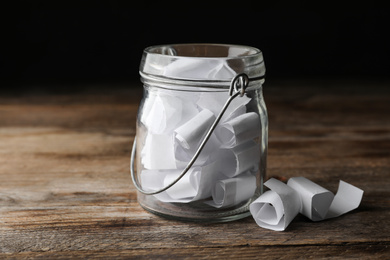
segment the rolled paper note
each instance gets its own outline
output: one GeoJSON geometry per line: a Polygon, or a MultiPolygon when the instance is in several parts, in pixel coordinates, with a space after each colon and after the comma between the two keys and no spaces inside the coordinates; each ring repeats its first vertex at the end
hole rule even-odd
{"type": "Polygon", "coordinates": [[[286,228],[299,212],[300,208],[300,199],[298,193],[293,189],[282,182],[272,178],[263,184],[270,189],[264,193],[252,203],[250,205],[250,212],[257,224],[261,227],[277,231],[284,231],[286,228]]]}
{"type": "Polygon", "coordinates": [[[258,144],[253,141],[248,141],[230,149],[221,149],[219,155],[218,153],[221,170],[222,173],[231,178],[247,171],[254,171],[258,169],[260,158],[260,152],[258,144]]]}
{"type": "MultiPolygon", "coordinates": [[[[190,199],[196,196],[197,192],[195,185],[191,183],[190,178],[195,169],[193,168],[191,169],[190,169],[189,173],[183,176],[179,181],[166,191],[166,192],[173,200],[190,199]]],[[[179,176],[181,172],[179,174],[177,173],[167,175],[164,179],[164,186],[166,186],[170,184],[179,176]]]]}
{"type": "MultiPolygon", "coordinates": [[[[223,175],[218,170],[218,164],[212,163],[202,167],[193,167],[176,183],[171,187],[164,191],[153,196],[163,202],[187,203],[210,197],[212,188],[215,182],[223,178],[223,175]]],[[[156,170],[152,171],[148,170],[144,170],[141,174],[142,185],[150,190],[157,190],[170,184],[181,174],[182,170],[174,170],[170,171],[166,170],[156,170]]]]}
{"type": "MultiPolygon", "coordinates": [[[[210,137],[193,165],[194,166],[202,166],[214,161],[215,161],[218,156],[218,150],[220,146],[220,142],[216,137],[214,132],[210,137]]],[[[181,168],[179,167],[185,168],[196,152],[199,146],[194,147],[191,149],[186,149],[182,147],[176,139],[175,141],[174,148],[177,168],[181,168]]],[[[204,136],[202,139],[203,140],[204,136]]]]}
{"type": "Polygon", "coordinates": [[[304,177],[294,177],[290,178],[287,185],[293,188],[299,193],[302,204],[300,213],[304,215],[313,221],[318,221],[333,217],[336,217],[346,213],[358,207],[362,199],[363,191],[360,189],[350,184],[340,181],[338,191],[336,195],[304,177]]]}
{"type": "MultiPolygon", "coordinates": [[[[148,191],[154,191],[163,188],[166,183],[172,181],[180,175],[181,170],[143,170],[141,173],[141,182],[144,189],[148,191]]],[[[191,186],[189,190],[187,190],[181,187],[188,188],[189,177],[193,169],[190,169],[188,173],[173,186],[169,189],[176,191],[177,195],[172,198],[166,190],[153,196],[161,201],[166,202],[175,202],[179,200],[183,201],[185,198],[187,202],[190,201],[189,197],[194,196],[194,190],[191,186]]]]}
{"type": "MultiPolygon", "coordinates": [[[[163,202],[190,202],[197,192],[191,185],[189,181],[190,176],[192,173],[193,169],[190,169],[185,176],[169,189],[160,193],[153,195],[154,197],[163,202]],[[166,191],[170,190],[170,192],[166,191]],[[173,197],[170,196],[173,195],[173,197]]],[[[143,170],[141,174],[141,182],[144,189],[150,191],[154,191],[162,188],[168,184],[179,176],[182,170],[143,170]]]]}
{"type": "Polygon", "coordinates": [[[204,202],[211,206],[218,208],[233,206],[238,204],[252,197],[256,189],[256,178],[253,174],[249,173],[245,173],[233,178],[226,179],[217,181],[212,190],[212,195],[213,201],[204,202]]]}
{"type": "Polygon", "coordinates": [[[204,109],[191,119],[173,131],[176,133],[175,137],[181,146],[185,149],[190,150],[196,150],[206,134],[208,130],[211,126],[215,119],[214,114],[210,110],[204,109]]]}
{"type": "Polygon", "coordinates": [[[253,112],[249,112],[251,113],[246,113],[232,119],[224,123],[219,127],[217,127],[216,131],[216,135],[219,139],[221,141],[222,147],[230,148],[249,140],[259,136],[261,131],[260,126],[260,120],[259,115],[253,112]]]}
{"type": "MultiPolygon", "coordinates": [[[[178,166],[182,166],[184,168],[192,158],[196,152],[208,131],[215,119],[214,114],[210,110],[204,109],[194,117],[176,129],[174,130],[175,136],[175,142],[174,147],[176,160],[178,166]]],[[[220,142],[213,133],[202,150],[194,165],[198,166],[207,164],[207,162],[211,162],[216,156],[215,152],[220,146],[220,142]]]]}
{"type": "Polygon", "coordinates": [[[303,177],[295,177],[289,179],[287,185],[297,191],[300,197],[302,203],[301,206],[300,213],[306,216],[312,220],[316,221],[324,219],[334,197],[333,193],[317,184],[303,177]]]}
{"type": "Polygon", "coordinates": [[[250,211],[256,222],[259,226],[270,229],[279,231],[284,230],[294,217],[299,212],[314,221],[322,220],[339,216],[357,208],[362,200],[363,190],[345,182],[340,180],[338,190],[336,195],[304,177],[294,177],[288,180],[287,185],[274,179],[268,180],[264,185],[272,189],[263,194],[250,205],[250,211]],[[281,215],[284,211],[284,223],[281,215]]]}
{"type": "MultiPolygon", "coordinates": [[[[208,109],[213,112],[216,117],[218,116],[229,97],[227,92],[202,92],[198,101],[197,104],[200,108],[204,109],[208,109]],[[210,104],[214,104],[211,107],[210,104]]],[[[220,122],[221,123],[225,122],[246,112],[246,106],[252,99],[244,95],[243,97],[238,97],[232,100],[223,115],[220,122]]]]}
{"type": "Polygon", "coordinates": [[[141,152],[141,162],[146,169],[176,169],[176,161],[175,157],[173,136],[171,135],[148,134],[146,137],[145,143],[141,152]]]}
{"type": "Polygon", "coordinates": [[[207,198],[211,196],[212,188],[217,181],[223,179],[224,175],[220,173],[219,164],[215,162],[213,162],[201,167],[196,167],[197,170],[190,176],[190,180],[191,182],[197,190],[197,194],[193,199],[192,201],[203,199],[207,198]]]}

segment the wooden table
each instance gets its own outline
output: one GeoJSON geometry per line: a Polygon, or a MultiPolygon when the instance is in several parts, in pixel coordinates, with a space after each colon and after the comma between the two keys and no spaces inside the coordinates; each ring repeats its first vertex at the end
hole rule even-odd
{"type": "Polygon", "coordinates": [[[283,233],[260,228],[251,217],[230,223],[210,224],[185,223],[164,219],[144,211],[137,203],[136,192],[129,175],[129,157],[135,130],[136,113],[142,93],[140,82],[133,83],[135,90],[128,86],[73,89],[70,93],[62,90],[53,93],[42,91],[28,91],[23,94],[9,93],[0,96],[0,258],[129,258],[172,259],[209,257],[222,259],[235,257],[260,259],[260,257],[290,259],[298,257],[309,258],[390,258],[390,83],[381,81],[274,81],[270,79],[265,86],[265,97],[269,112],[269,144],[268,177],[275,176],[286,178],[293,176],[305,176],[335,193],[340,179],[365,190],[360,208],[340,217],[315,223],[300,214],[283,233]]]}

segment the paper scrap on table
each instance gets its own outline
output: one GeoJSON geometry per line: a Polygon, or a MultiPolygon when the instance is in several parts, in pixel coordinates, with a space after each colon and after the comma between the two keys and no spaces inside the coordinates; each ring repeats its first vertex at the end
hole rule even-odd
{"type": "Polygon", "coordinates": [[[339,216],[357,208],[361,201],[363,194],[363,190],[345,182],[340,180],[338,190],[336,195],[315,183],[303,177],[292,177],[286,184],[273,178],[267,181],[264,185],[270,189],[253,202],[250,206],[250,211],[257,224],[262,227],[282,232],[299,212],[314,221],[318,221],[339,216]]]}
{"type": "Polygon", "coordinates": [[[264,193],[250,205],[250,211],[257,224],[262,227],[278,231],[282,231],[286,228],[299,212],[301,204],[298,193],[293,189],[282,182],[272,178],[263,184],[270,189],[264,193]]]}
{"type": "Polygon", "coordinates": [[[338,190],[336,195],[304,177],[294,177],[289,180],[287,185],[288,185],[297,191],[300,196],[302,203],[300,213],[301,213],[314,221],[322,220],[339,216],[357,208],[361,201],[364,191],[356,187],[341,180],[340,179],[338,190]]]}

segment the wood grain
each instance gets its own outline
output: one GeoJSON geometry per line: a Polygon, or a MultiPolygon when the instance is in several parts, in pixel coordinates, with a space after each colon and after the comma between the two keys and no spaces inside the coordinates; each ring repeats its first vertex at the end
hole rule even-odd
{"type": "Polygon", "coordinates": [[[390,91],[387,83],[378,82],[374,85],[360,82],[293,82],[270,82],[265,88],[265,96],[270,118],[268,177],[306,176],[335,193],[340,179],[362,188],[365,193],[359,208],[341,217],[321,222],[313,222],[299,215],[284,232],[269,231],[258,227],[251,217],[230,223],[200,224],[167,220],[146,212],[138,205],[135,190],[130,180],[128,167],[131,146],[135,132],[136,113],[142,93],[140,84],[136,89],[109,88],[77,93],[34,93],[15,95],[1,95],[0,103],[0,258],[35,258],[39,259],[132,258],[139,259],[190,258],[216,258],[238,257],[256,259],[262,257],[288,259],[300,257],[311,258],[368,258],[385,259],[390,255],[390,100],[390,91]]]}

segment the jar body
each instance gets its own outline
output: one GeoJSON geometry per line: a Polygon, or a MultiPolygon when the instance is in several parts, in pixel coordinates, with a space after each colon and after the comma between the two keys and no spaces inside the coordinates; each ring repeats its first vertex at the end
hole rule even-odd
{"type": "MultiPolygon", "coordinates": [[[[261,194],[266,170],[268,127],[267,113],[262,93],[262,86],[259,84],[242,97],[238,96],[231,103],[192,167],[182,179],[170,188],[158,194],[152,195],[138,194],[138,200],[142,207],[156,214],[171,218],[193,221],[218,222],[238,219],[249,215],[248,208],[250,203],[261,194]]],[[[186,90],[168,89],[144,84],[144,96],[139,110],[137,124],[137,176],[143,188],[150,190],[162,188],[179,176],[192,157],[229,96],[227,90],[186,90]]]]}
{"type": "MultiPolygon", "coordinates": [[[[138,190],[138,201],[143,208],[158,215],[178,220],[202,222],[220,222],[236,220],[250,215],[249,206],[263,191],[263,184],[266,172],[268,137],[268,123],[267,112],[262,92],[262,81],[257,80],[250,83],[243,96],[237,96],[230,102],[206,143],[191,167],[188,166],[230,96],[229,89],[225,87],[214,87],[222,84],[219,77],[230,77],[230,67],[236,68],[250,59],[255,61],[248,74],[257,71],[258,58],[256,53],[245,60],[224,62],[230,66],[227,70],[220,69],[213,75],[217,80],[202,79],[195,81],[209,70],[206,66],[217,67],[211,63],[220,61],[215,57],[211,62],[204,63],[206,59],[195,60],[204,64],[188,62],[188,57],[182,58],[186,61],[161,78],[155,70],[180,60],[180,50],[196,50],[196,56],[206,46],[185,46],[176,46],[176,50],[168,48],[170,55],[179,55],[164,63],[166,47],[158,47],[159,54],[151,60],[143,59],[141,64],[141,74],[144,85],[144,95],[138,111],[136,134],[136,176],[144,191],[154,191],[162,189],[176,180],[187,167],[188,170],[182,178],[169,188],[156,194],[148,195],[138,190]],[[178,77],[199,68],[203,71],[190,81],[178,77]],[[177,70],[182,70],[179,74],[175,74],[177,70]],[[187,65],[190,70],[184,69],[187,65]]],[[[208,49],[208,54],[216,48],[220,51],[220,46],[212,46],[208,49]]],[[[232,50],[234,54],[244,48],[239,46],[232,50]]]]}

